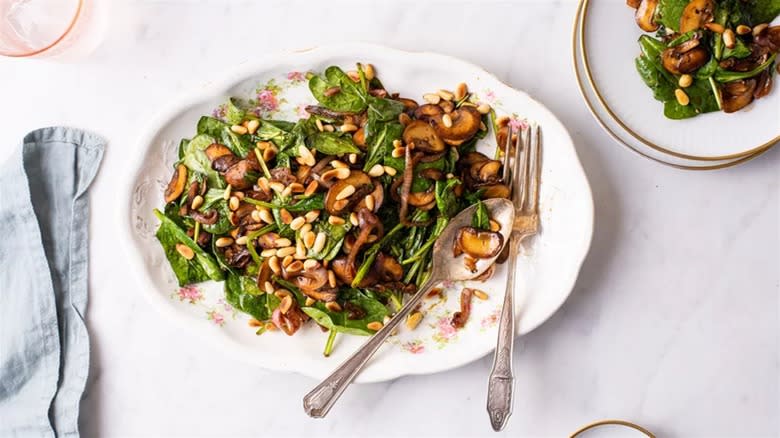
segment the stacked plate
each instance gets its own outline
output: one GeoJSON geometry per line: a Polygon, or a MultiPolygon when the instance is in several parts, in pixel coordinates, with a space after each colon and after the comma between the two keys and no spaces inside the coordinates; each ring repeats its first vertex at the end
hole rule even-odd
{"type": "Polygon", "coordinates": [[[664,164],[683,169],[704,170],[724,168],[747,161],[765,152],[780,140],[780,90],[775,89],[767,96],[736,113],[728,114],[722,112],[710,113],[683,120],[671,120],[664,117],[662,103],[653,99],[652,93],[642,81],[635,69],[634,60],[639,53],[637,40],[642,33],[634,21],[634,11],[622,2],[605,0],[580,0],[572,38],[574,67],[581,92],[589,109],[599,124],[619,143],[645,157],[664,164]]]}

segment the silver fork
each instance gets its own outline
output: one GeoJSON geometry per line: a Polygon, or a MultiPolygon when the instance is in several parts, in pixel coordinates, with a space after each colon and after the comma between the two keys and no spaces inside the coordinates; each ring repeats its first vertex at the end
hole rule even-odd
{"type": "Polygon", "coordinates": [[[503,178],[505,182],[512,190],[512,200],[515,207],[515,220],[508,244],[509,254],[506,264],[508,271],[507,283],[498,331],[498,338],[494,356],[494,361],[488,384],[487,409],[493,429],[498,432],[504,428],[512,412],[514,384],[514,378],[512,362],[515,327],[514,318],[515,267],[520,244],[524,239],[537,233],[539,229],[539,219],[538,214],[542,148],[541,130],[538,126],[532,125],[518,133],[513,154],[512,153],[512,130],[510,126],[505,149],[503,178]],[[515,160],[509,159],[513,155],[515,160]]]}

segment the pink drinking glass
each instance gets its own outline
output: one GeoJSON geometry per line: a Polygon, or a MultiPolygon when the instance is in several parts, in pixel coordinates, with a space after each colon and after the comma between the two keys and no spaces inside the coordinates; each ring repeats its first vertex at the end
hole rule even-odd
{"type": "Polygon", "coordinates": [[[102,20],[106,0],[0,0],[0,55],[12,57],[73,57],[91,52],[98,45],[103,29],[102,20]]]}

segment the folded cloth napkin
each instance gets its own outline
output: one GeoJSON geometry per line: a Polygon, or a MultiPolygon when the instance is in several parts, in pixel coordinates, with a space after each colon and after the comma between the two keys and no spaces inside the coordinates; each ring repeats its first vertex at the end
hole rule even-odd
{"type": "Polygon", "coordinates": [[[89,342],[84,319],[87,304],[88,212],[87,189],[96,175],[104,150],[104,141],[95,135],[74,129],[56,127],[37,130],[26,136],[19,152],[10,158],[0,171],[0,259],[0,436],[38,437],[43,436],[78,436],[78,416],[80,399],[85,387],[89,365],[89,342]]]}

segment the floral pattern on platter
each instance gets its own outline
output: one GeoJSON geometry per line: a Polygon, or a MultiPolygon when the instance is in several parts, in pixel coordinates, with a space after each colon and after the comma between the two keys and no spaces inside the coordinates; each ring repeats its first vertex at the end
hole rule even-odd
{"type": "MultiPolygon", "coordinates": [[[[405,327],[396,335],[391,337],[387,342],[404,352],[415,355],[437,351],[457,343],[464,329],[456,329],[451,325],[452,316],[459,306],[460,291],[470,283],[450,280],[441,283],[438,291],[427,296],[420,308],[424,315],[423,322],[413,332],[405,327]]],[[[312,72],[290,71],[284,75],[259,84],[254,88],[253,97],[247,101],[251,112],[260,117],[292,120],[309,117],[305,107],[311,103],[311,96],[308,102],[294,105],[289,103],[305,101],[308,91],[307,84],[312,72]]],[[[231,322],[239,321],[243,324],[249,323],[250,317],[237,311],[221,297],[205,294],[196,284],[179,288],[170,298],[201,307],[207,320],[217,327],[224,327],[231,322]]],[[[466,327],[478,326],[477,332],[483,334],[495,328],[499,322],[501,307],[500,297],[485,302],[474,298],[472,302],[472,316],[466,327]]],[[[469,100],[475,104],[487,103],[498,113],[509,116],[509,125],[515,130],[527,128],[527,121],[516,113],[507,114],[493,89],[485,89],[472,94],[469,100]]],[[[221,104],[211,112],[214,117],[224,120],[226,115],[226,104],[221,104]]]]}

